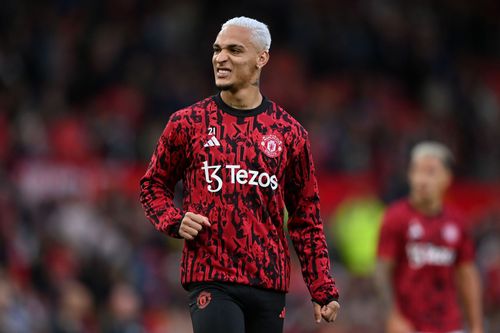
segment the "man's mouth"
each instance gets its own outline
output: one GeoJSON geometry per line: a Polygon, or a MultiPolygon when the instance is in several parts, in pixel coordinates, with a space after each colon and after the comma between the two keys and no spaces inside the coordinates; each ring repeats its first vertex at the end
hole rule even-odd
{"type": "Polygon", "coordinates": [[[231,70],[226,68],[217,68],[216,70],[216,74],[217,78],[225,78],[229,76],[231,72],[231,70]]]}

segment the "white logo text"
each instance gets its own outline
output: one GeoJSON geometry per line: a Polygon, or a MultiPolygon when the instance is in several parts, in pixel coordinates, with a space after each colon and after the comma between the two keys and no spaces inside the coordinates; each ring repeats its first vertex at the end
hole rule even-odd
{"type": "Polygon", "coordinates": [[[406,250],[410,266],[414,268],[420,268],[425,265],[444,266],[450,266],[454,263],[455,259],[455,251],[450,248],[442,246],[437,246],[430,243],[410,243],[406,246],[406,250]]]}
{"type": "Polygon", "coordinates": [[[265,188],[270,187],[275,191],[278,187],[278,181],[276,175],[270,175],[265,172],[261,172],[254,170],[248,170],[242,169],[240,165],[226,165],[223,169],[221,165],[216,165],[210,166],[207,161],[204,161],[201,169],[205,172],[205,179],[208,184],[207,189],[211,192],[216,192],[220,191],[223,185],[223,178],[228,178],[226,173],[226,177],[221,178],[220,170],[228,170],[225,172],[229,172],[229,182],[233,184],[237,183],[242,185],[249,184],[247,185],[258,186],[265,188]]]}

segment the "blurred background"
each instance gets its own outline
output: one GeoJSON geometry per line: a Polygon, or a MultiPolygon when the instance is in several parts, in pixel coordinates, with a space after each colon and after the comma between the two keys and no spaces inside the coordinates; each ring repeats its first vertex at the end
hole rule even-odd
{"type": "Polygon", "coordinates": [[[211,46],[224,20],[241,15],[256,17],[269,25],[273,39],[270,62],[263,72],[262,89],[265,95],[281,104],[310,131],[322,197],[322,212],[332,257],[334,274],[342,294],[342,312],[336,325],[314,325],[311,304],[295,260],[291,288],[287,301],[286,333],[335,332],[382,332],[380,309],[371,277],[380,216],[388,203],[406,194],[405,173],[409,148],[421,139],[438,139],[451,146],[458,160],[457,177],[447,201],[461,208],[468,217],[478,251],[477,260],[485,288],[484,299],[487,332],[500,332],[500,4],[494,0],[393,1],[379,0],[285,0],[241,2],[213,1],[66,0],[40,1],[1,0],[0,5],[0,332],[13,333],[37,332],[80,333],[191,332],[186,295],[180,286],[178,266],[182,242],[157,233],[145,218],[138,200],[138,183],[171,112],[215,93],[211,64],[211,46]]]}

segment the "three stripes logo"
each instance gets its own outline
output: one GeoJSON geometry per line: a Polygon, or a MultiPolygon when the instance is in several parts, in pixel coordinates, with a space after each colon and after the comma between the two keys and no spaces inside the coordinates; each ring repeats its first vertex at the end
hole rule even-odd
{"type": "Polygon", "coordinates": [[[215,136],[212,136],[204,145],[204,147],[208,147],[221,146],[220,142],[219,141],[215,136]]]}

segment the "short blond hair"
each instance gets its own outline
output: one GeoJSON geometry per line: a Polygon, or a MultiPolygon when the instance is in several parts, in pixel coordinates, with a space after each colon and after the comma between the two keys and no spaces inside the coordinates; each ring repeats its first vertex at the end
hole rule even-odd
{"type": "Polygon", "coordinates": [[[411,152],[411,162],[423,156],[432,156],[440,159],[445,167],[451,170],[455,162],[454,157],[451,151],[447,146],[442,143],[435,141],[424,141],[419,143],[414,146],[411,152]]]}
{"type": "Polygon", "coordinates": [[[270,50],[271,42],[271,37],[269,29],[267,25],[255,19],[243,16],[235,17],[227,21],[222,25],[221,30],[222,30],[229,26],[235,26],[247,28],[251,31],[252,41],[257,48],[268,51],[270,50]]]}

